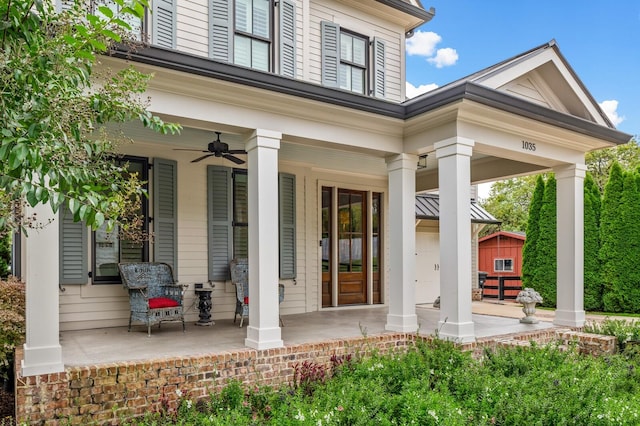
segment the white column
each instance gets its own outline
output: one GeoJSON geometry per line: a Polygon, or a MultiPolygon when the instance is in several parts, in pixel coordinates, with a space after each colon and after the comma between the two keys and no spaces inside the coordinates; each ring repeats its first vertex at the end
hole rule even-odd
{"type": "Polygon", "coordinates": [[[584,199],[584,179],[587,167],[581,163],[554,169],[557,183],[557,308],[555,314],[554,324],[575,327],[582,327],[585,322],[584,299],[584,199]]]}
{"type": "Polygon", "coordinates": [[[435,143],[438,166],[440,217],[439,221],[440,241],[440,291],[441,301],[440,308],[439,337],[462,342],[475,341],[475,333],[472,318],[471,291],[471,242],[470,211],[470,161],[474,141],[459,136],[435,143]]]}
{"type": "Polygon", "coordinates": [[[34,209],[29,208],[27,215],[35,214],[39,223],[46,224],[42,229],[28,229],[28,237],[23,239],[24,252],[22,276],[26,284],[26,342],[24,346],[24,358],[22,362],[22,376],[29,376],[60,372],[64,372],[64,365],[62,359],[62,351],[59,339],[59,224],[49,205],[38,204],[34,209]]]}
{"type": "Polygon", "coordinates": [[[246,143],[246,148],[248,155],[248,237],[249,323],[245,345],[257,349],[269,349],[283,346],[279,324],[278,282],[279,277],[278,186],[278,152],[282,133],[257,129],[246,143]]]}
{"type": "Polygon", "coordinates": [[[387,233],[390,246],[389,301],[389,310],[386,327],[387,330],[403,332],[415,332],[418,328],[415,306],[415,283],[416,279],[415,252],[415,174],[417,167],[417,155],[401,154],[387,159],[389,194],[389,232],[387,233]]]}

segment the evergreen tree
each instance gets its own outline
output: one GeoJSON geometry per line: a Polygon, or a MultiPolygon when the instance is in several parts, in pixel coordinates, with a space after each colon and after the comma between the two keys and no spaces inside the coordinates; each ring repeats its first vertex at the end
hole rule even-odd
{"type": "Polygon", "coordinates": [[[536,248],[539,235],[539,229],[540,211],[545,187],[545,183],[542,176],[538,175],[529,209],[527,226],[526,227],[526,239],[523,248],[522,281],[523,287],[534,287],[533,276],[538,267],[537,262],[537,253],[536,248]]]}
{"type": "Polygon", "coordinates": [[[640,257],[640,209],[640,193],[638,189],[638,175],[634,172],[625,172],[624,177],[623,188],[618,219],[620,232],[623,237],[618,240],[618,257],[615,262],[617,272],[611,283],[611,289],[608,299],[610,303],[610,307],[613,312],[640,312],[640,269],[637,262],[640,257]]]}
{"type": "Polygon", "coordinates": [[[555,177],[551,176],[546,182],[540,211],[539,228],[539,235],[535,250],[536,254],[537,267],[533,272],[533,286],[540,294],[543,298],[543,306],[556,307],[557,281],[557,248],[556,244],[557,234],[557,221],[556,182],[555,177]]]}
{"type": "Polygon", "coordinates": [[[602,284],[600,270],[599,250],[600,246],[599,223],[600,218],[601,198],[600,192],[591,174],[588,172],[584,184],[584,309],[590,311],[599,311],[603,309],[602,296],[602,284]]]}
{"type": "Polygon", "coordinates": [[[621,202],[623,191],[623,170],[617,162],[611,166],[609,178],[606,185],[602,201],[600,225],[600,245],[599,258],[601,263],[603,290],[603,306],[606,312],[620,312],[622,308],[621,301],[614,290],[613,286],[620,278],[624,278],[624,270],[620,276],[619,261],[624,253],[621,251],[620,242],[623,237],[620,218],[621,202]]]}
{"type": "Polygon", "coordinates": [[[6,235],[0,237],[0,278],[6,277],[9,273],[9,268],[11,260],[11,245],[10,234],[7,233],[6,235]]]}

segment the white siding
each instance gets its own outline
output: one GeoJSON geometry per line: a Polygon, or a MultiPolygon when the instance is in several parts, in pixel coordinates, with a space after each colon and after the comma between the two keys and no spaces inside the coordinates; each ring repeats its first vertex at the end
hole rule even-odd
{"type": "Polygon", "coordinates": [[[206,0],[179,0],[177,8],[177,49],[184,52],[204,56],[208,56],[208,4],[206,0]]]}

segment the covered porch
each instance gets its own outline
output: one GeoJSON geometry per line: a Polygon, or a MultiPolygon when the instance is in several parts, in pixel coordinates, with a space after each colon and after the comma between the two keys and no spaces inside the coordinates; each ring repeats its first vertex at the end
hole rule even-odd
{"type": "MultiPolygon", "coordinates": [[[[183,334],[181,323],[163,323],[160,330],[155,326],[149,339],[146,334],[146,327],[142,325],[134,326],[129,333],[126,326],[87,330],[67,331],[61,332],[62,358],[66,367],[88,366],[98,364],[137,361],[176,357],[186,357],[201,354],[226,353],[245,349],[246,327],[241,328],[230,319],[219,319],[211,326],[202,327],[190,322],[183,334]]],[[[282,316],[285,326],[280,329],[285,348],[294,345],[329,342],[335,340],[368,337],[375,338],[381,335],[394,335],[385,329],[388,308],[383,305],[349,309],[340,309],[282,316]]],[[[476,337],[481,340],[490,340],[499,336],[527,333],[553,328],[552,318],[543,318],[539,324],[521,324],[518,318],[523,316],[519,309],[514,313],[513,307],[484,302],[474,302],[473,322],[476,328],[476,337]]],[[[418,334],[424,336],[435,335],[441,313],[430,305],[416,305],[416,313],[419,327],[418,334]]]]}

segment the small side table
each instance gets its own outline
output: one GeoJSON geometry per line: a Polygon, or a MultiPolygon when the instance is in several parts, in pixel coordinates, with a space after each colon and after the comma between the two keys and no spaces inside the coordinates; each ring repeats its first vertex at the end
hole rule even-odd
{"type": "Polygon", "coordinates": [[[196,288],[195,291],[199,298],[198,304],[199,314],[199,319],[194,325],[201,326],[208,326],[216,324],[211,318],[212,301],[211,298],[212,289],[196,288]]]}

